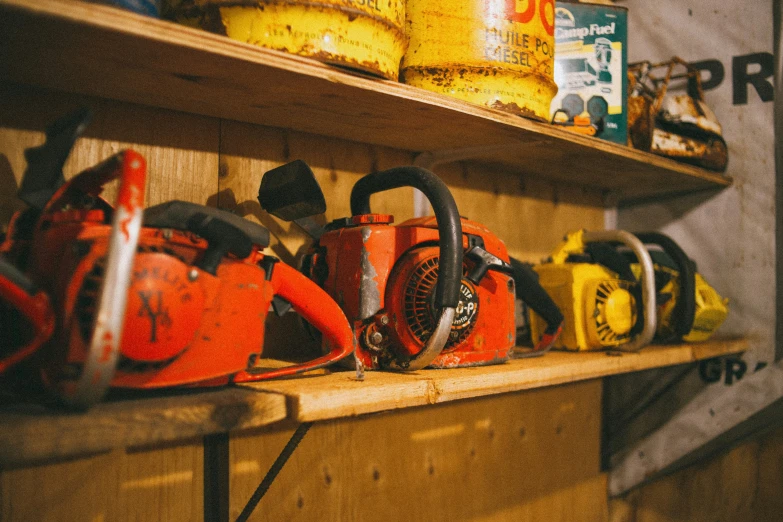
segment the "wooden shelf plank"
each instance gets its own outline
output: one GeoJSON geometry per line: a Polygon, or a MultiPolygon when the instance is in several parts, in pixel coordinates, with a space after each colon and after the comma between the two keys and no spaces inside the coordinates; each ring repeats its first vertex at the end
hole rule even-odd
{"type": "Polygon", "coordinates": [[[0,467],[11,467],[95,454],[118,448],[147,446],[202,437],[207,434],[261,427],[287,419],[300,422],[323,420],[485,396],[586,380],[611,375],[691,362],[746,350],[747,342],[739,338],[689,345],[647,347],[639,353],[600,352],[578,353],[552,352],[537,358],[515,360],[503,365],[445,370],[426,370],[408,374],[384,372],[367,372],[364,381],[357,381],[353,371],[340,371],[325,375],[321,372],[292,379],[242,385],[236,388],[203,391],[167,392],[165,396],[104,402],[83,413],[66,412],[34,404],[17,404],[0,407],[0,467]]]}
{"type": "Polygon", "coordinates": [[[174,396],[128,400],[102,403],[83,413],[62,412],[31,403],[0,408],[0,467],[27,464],[99,453],[118,448],[149,445],[204,436],[213,433],[264,426],[286,418],[285,397],[279,394],[234,388],[203,392],[179,393],[174,396]]]}
{"type": "Polygon", "coordinates": [[[409,374],[382,372],[366,372],[364,381],[356,381],[355,372],[339,372],[315,378],[268,382],[245,385],[254,389],[282,393],[289,398],[289,417],[298,421],[316,421],[497,394],[579,381],[612,375],[693,362],[722,355],[741,352],[747,349],[747,341],[739,339],[709,341],[704,343],[666,346],[649,346],[637,353],[609,352],[585,352],[579,353],[551,352],[542,357],[516,360],[498,366],[437,370],[425,370],[409,374]]]}
{"type": "Polygon", "coordinates": [[[394,82],[359,76],[307,59],[233,41],[224,37],[108,7],[68,0],[0,0],[0,64],[6,81],[290,129],[412,151],[441,151],[476,147],[476,159],[514,168],[523,175],[592,187],[614,193],[623,201],[700,190],[719,189],[732,184],[728,177],[623,146],[575,134],[544,124],[394,82]]]}

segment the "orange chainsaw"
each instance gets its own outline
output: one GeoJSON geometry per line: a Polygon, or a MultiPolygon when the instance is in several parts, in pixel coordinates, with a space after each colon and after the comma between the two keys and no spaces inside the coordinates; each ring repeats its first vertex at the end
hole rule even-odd
{"type": "MultiPolygon", "coordinates": [[[[352,217],[335,220],[322,229],[313,223],[294,218],[288,211],[306,204],[311,195],[321,193],[311,170],[303,161],[296,161],[265,173],[259,192],[259,201],[265,210],[282,219],[298,223],[316,239],[302,261],[300,269],[336,299],[353,324],[357,339],[355,358],[359,368],[377,369],[416,370],[429,366],[441,368],[484,365],[504,362],[509,358],[516,339],[514,270],[503,242],[481,224],[460,217],[454,200],[446,185],[433,173],[418,167],[400,167],[367,175],[356,183],[350,196],[352,217]],[[372,213],[369,202],[372,194],[407,186],[417,188],[425,194],[434,209],[434,217],[411,219],[395,226],[393,216],[372,213]]],[[[539,343],[535,350],[544,351],[555,339],[550,336],[539,343]]],[[[554,320],[552,335],[557,336],[562,319],[554,320]]],[[[532,278],[527,278],[524,285],[538,285],[532,278]]]]}
{"type": "Polygon", "coordinates": [[[86,125],[87,114],[82,112],[49,128],[45,145],[27,151],[28,167],[19,194],[31,207],[14,215],[0,252],[0,319],[5,331],[13,330],[0,347],[0,374],[24,359],[33,359],[46,384],[65,404],[84,408],[100,400],[108,388],[155,388],[177,386],[209,386],[266,379],[297,374],[333,363],[352,353],[355,342],[349,323],[340,308],[324,291],[298,271],[261,252],[269,243],[269,232],[263,227],[222,210],[175,200],[143,210],[146,170],[144,157],[128,149],[64,182],[62,167],[75,140],[86,125]],[[271,303],[276,308],[290,306],[324,335],[329,353],[309,362],[265,372],[252,369],[262,352],[265,321],[271,303]],[[119,179],[116,207],[99,197],[106,182],[119,179]]]}

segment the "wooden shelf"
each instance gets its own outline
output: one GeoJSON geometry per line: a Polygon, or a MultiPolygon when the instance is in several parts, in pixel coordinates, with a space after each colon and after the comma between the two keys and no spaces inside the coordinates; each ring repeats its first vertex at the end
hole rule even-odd
{"type": "Polygon", "coordinates": [[[284,395],[246,389],[230,388],[206,391],[167,392],[166,396],[101,403],[84,413],[68,412],[35,404],[18,404],[0,408],[0,468],[27,463],[41,462],[105,452],[117,448],[152,445],[170,441],[183,440],[231,430],[260,427],[285,419],[287,412],[284,395]]]}
{"type": "Polygon", "coordinates": [[[366,372],[363,382],[356,380],[355,372],[337,372],[327,376],[305,380],[278,381],[245,385],[254,389],[284,394],[289,400],[289,417],[300,422],[323,420],[409,407],[427,405],[580,381],[590,379],[692,362],[747,350],[747,341],[740,339],[712,340],[704,343],[663,346],[649,346],[636,353],[620,352],[587,352],[575,353],[554,351],[537,358],[517,359],[501,365],[469,368],[425,370],[409,374],[381,372],[366,372]]]}
{"type": "Polygon", "coordinates": [[[308,59],[247,45],[227,38],[113,8],[66,0],[0,0],[0,64],[6,81],[295,130],[417,152],[458,150],[469,146],[475,159],[512,168],[522,175],[596,188],[611,193],[626,205],[640,199],[721,188],[732,184],[728,177],[615,144],[575,134],[557,128],[398,83],[359,76],[308,59]]]}
{"type": "Polygon", "coordinates": [[[0,467],[5,467],[94,454],[124,447],[143,446],[193,438],[211,434],[266,426],[286,419],[297,422],[325,420],[410,407],[421,406],[574,382],[624,373],[693,362],[747,350],[747,342],[741,338],[688,345],[650,346],[637,353],[605,352],[587,352],[579,353],[551,352],[542,357],[514,360],[502,365],[444,370],[425,370],[413,373],[366,372],[364,381],[357,381],[353,371],[339,371],[325,375],[321,372],[290,379],[243,385],[239,387],[205,391],[176,391],[157,397],[103,402],[85,413],[71,413],[32,404],[9,405],[0,408],[0,467]]]}

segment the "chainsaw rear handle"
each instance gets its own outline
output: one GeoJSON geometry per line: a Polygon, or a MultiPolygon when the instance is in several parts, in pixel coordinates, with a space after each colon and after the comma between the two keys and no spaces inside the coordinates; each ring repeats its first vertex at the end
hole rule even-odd
{"type": "Polygon", "coordinates": [[[514,258],[510,258],[510,264],[512,268],[512,275],[515,285],[515,295],[523,301],[547,323],[546,329],[531,353],[519,357],[523,357],[543,354],[551,348],[563,329],[564,317],[559,308],[540,284],[534,271],[520,261],[514,258]]]}
{"type": "Polygon", "coordinates": [[[642,332],[630,342],[619,346],[617,349],[625,351],[637,351],[651,342],[654,336],[656,328],[656,313],[654,269],[651,257],[644,245],[636,236],[628,232],[619,230],[607,230],[593,232],[585,231],[583,235],[583,242],[618,242],[627,246],[635,255],[641,268],[641,280],[644,324],[642,332]]]}
{"type": "Polygon", "coordinates": [[[53,311],[47,294],[38,290],[32,282],[17,268],[2,257],[0,257],[0,298],[17,310],[26,318],[33,327],[35,332],[31,340],[25,345],[10,354],[0,357],[0,375],[12,366],[32,355],[52,336],[56,323],[53,311]]]}
{"type": "Polygon", "coordinates": [[[353,186],[350,199],[352,215],[370,214],[370,195],[383,191],[408,186],[418,189],[427,197],[434,211],[439,233],[439,267],[434,299],[434,303],[439,310],[437,321],[432,333],[421,351],[409,360],[391,362],[390,367],[395,370],[414,371],[426,367],[440,354],[447,343],[458,304],[461,282],[463,258],[461,221],[455,201],[447,186],[433,173],[420,167],[410,166],[394,168],[366,175],[353,186]]]}
{"type": "Polygon", "coordinates": [[[679,341],[691,331],[695,317],[696,306],[695,299],[695,279],[696,271],[693,263],[679,245],[669,237],[663,234],[655,232],[646,232],[634,234],[645,244],[659,246],[664,252],[670,256],[675,263],[680,274],[680,294],[672,313],[674,320],[674,332],[679,341]]]}
{"type": "Polygon", "coordinates": [[[322,333],[332,347],[329,353],[306,363],[299,364],[266,372],[241,371],[234,376],[234,382],[251,382],[295,375],[330,365],[352,354],[355,348],[356,340],[347,318],[337,303],[317,284],[293,268],[281,262],[267,264],[267,276],[270,280],[274,294],[288,301],[299,315],[322,333]]]}
{"type": "Polygon", "coordinates": [[[461,280],[463,255],[462,248],[462,231],[460,217],[455,201],[447,186],[433,173],[420,167],[411,166],[394,168],[366,175],[355,184],[350,195],[351,211],[353,215],[370,214],[370,195],[380,192],[407,186],[416,188],[425,194],[433,208],[438,227],[439,237],[439,265],[438,280],[435,293],[435,303],[438,308],[450,307],[454,308],[458,305],[461,280]]]}

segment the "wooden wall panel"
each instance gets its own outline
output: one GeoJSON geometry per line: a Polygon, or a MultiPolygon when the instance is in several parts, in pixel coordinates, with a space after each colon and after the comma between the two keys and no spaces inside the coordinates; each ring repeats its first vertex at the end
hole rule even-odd
{"type": "Polygon", "coordinates": [[[537,263],[550,254],[567,232],[583,228],[601,231],[604,227],[602,196],[599,192],[527,178],[500,168],[465,162],[438,166],[434,170],[450,187],[462,215],[483,224],[504,240],[511,255],[525,261],[537,263]]]}
{"type": "Polygon", "coordinates": [[[611,522],[730,522],[743,521],[776,522],[783,520],[783,428],[778,430],[758,440],[751,440],[727,452],[643,486],[610,502],[611,522]]]}
{"type": "MultiPolygon", "coordinates": [[[[94,118],[83,138],[77,142],[64,168],[64,173],[67,178],[125,148],[134,148],[147,159],[148,167],[146,204],[151,205],[174,199],[204,203],[217,192],[219,129],[220,123],[217,119],[99,99],[38,90],[5,84],[0,86],[0,215],[0,222],[7,223],[12,211],[22,206],[15,196],[16,190],[26,166],[23,149],[43,143],[45,127],[57,118],[79,107],[86,106],[93,108],[94,118]]],[[[108,190],[107,197],[111,202],[114,192],[108,190]]]]}
{"type": "Polygon", "coordinates": [[[759,444],[757,489],[754,504],[754,510],[757,516],[756,520],[765,521],[778,521],[783,519],[783,428],[778,430],[762,439],[759,444]]]}
{"type": "MultiPolygon", "coordinates": [[[[252,520],[494,520],[600,521],[607,518],[604,476],[599,472],[600,380],[384,414],[315,424],[255,511],[252,520]]],[[[289,430],[232,435],[230,448],[231,470],[231,519],[236,517],[293,431],[289,430]]]]}
{"type": "Polygon", "coordinates": [[[2,471],[0,475],[0,500],[2,504],[1,520],[9,522],[38,520],[52,522],[147,520],[174,521],[198,521],[203,519],[203,453],[200,441],[193,443],[154,449],[118,451],[91,458],[2,471]]]}

